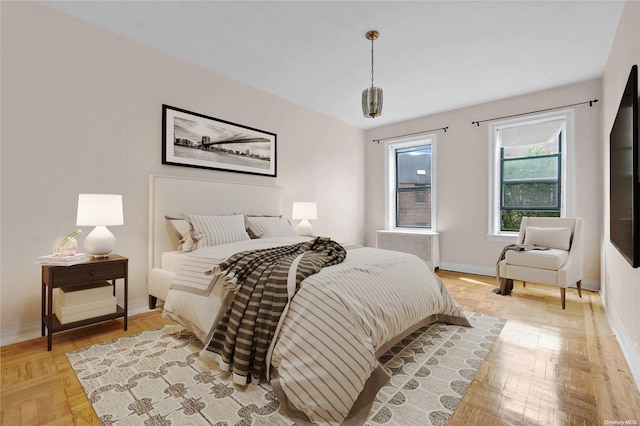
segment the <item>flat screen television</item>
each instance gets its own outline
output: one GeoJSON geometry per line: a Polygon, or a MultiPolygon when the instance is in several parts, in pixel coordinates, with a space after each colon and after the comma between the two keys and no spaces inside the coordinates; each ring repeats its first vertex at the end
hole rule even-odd
{"type": "Polygon", "coordinates": [[[640,126],[638,108],[638,66],[634,65],[631,70],[626,85],[610,135],[610,241],[634,268],[640,267],[640,159],[639,134],[640,126]]]}

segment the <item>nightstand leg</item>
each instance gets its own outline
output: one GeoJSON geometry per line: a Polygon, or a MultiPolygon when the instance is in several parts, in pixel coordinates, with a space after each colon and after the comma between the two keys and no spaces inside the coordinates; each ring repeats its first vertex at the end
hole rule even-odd
{"type": "Polygon", "coordinates": [[[124,283],[124,330],[126,331],[128,327],[128,323],[127,325],[128,319],[128,268],[126,274],[125,272],[124,283]]]}
{"type": "Polygon", "coordinates": [[[47,307],[47,335],[48,333],[47,343],[48,351],[51,351],[52,347],[52,339],[53,317],[53,285],[48,286],[47,307]]]}
{"type": "Polygon", "coordinates": [[[45,336],[45,320],[46,298],[45,300],[46,294],[46,288],[45,290],[46,285],[43,279],[42,283],[41,300],[41,336],[45,336]]]}

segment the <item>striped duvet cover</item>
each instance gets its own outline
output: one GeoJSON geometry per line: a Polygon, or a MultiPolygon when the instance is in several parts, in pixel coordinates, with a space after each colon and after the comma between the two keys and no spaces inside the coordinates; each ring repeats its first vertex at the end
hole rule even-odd
{"type": "Polygon", "coordinates": [[[419,325],[439,320],[460,325],[470,325],[462,311],[438,277],[431,272],[423,261],[412,255],[391,251],[363,247],[349,250],[344,262],[324,269],[304,280],[299,291],[291,302],[271,357],[271,366],[277,370],[272,383],[285,407],[294,406],[299,419],[325,424],[341,424],[351,412],[351,417],[366,416],[378,388],[385,384],[386,379],[362,393],[369,379],[379,379],[380,367],[376,359],[409,330],[419,325]],[[359,398],[363,408],[359,413],[351,409],[359,398]],[[378,369],[378,376],[373,374],[378,369]]]}
{"type": "MultiPolygon", "coordinates": [[[[279,400],[289,415],[300,425],[310,423],[336,425],[346,422],[360,424],[365,420],[378,389],[386,383],[387,377],[376,359],[403,336],[421,326],[438,320],[461,325],[469,325],[462,311],[438,277],[431,272],[425,262],[415,256],[398,252],[362,247],[348,248],[347,257],[342,263],[324,268],[319,272],[306,278],[286,309],[267,358],[270,379],[279,400]]],[[[203,296],[181,291],[182,296],[199,297],[203,296]]],[[[274,246],[282,245],[282,241],[274,242],[274,246]]],[[[261,245],[269,245],[265,240],[261,245]]]]}

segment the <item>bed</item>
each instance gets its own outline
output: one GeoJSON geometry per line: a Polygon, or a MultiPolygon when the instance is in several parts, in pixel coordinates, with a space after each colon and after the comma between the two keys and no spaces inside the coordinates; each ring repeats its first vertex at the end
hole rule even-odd
{"type": "Polygon", "coordinates": [[[159,176],[151,176],[150,187],[149,273],[148,278],[150,306],[163,299],[163,316],[179,323],[191,330],[206,346],[201,355],[217,360],[222,369],[229,369],[236,384],[246,384],[251,378],[238,373],[233,362],[229,364],[214,345],[230,307],[238,297],[238,289],[230,285],[229,269],[222,271],[220,265],[246,253],[291,251],[292,268],[282,279],[287,300],[282,314],[272,326],[273,338],[268,346],[261,375],[269,381],[285,411],[298,424],[363,424],[377,392],[389,378],[376,359],[408,334],[425,325],[437,321],[469,326],[468,321],[439,278],[430,271],[427,264],[415,256],[387,250],[337,244],[328,238],[298,237],[282,216],[282,188],[278,187],[159,176]],[[338,260],[296,281],[309,250],[325,244],[332,248],[321,253],[342,253],[338,260]],[[187,221],[196,240],[187,241],[176,225],[184,226],[183,219],[187,221]],[[248,234],[257,234],[260,238],[240,237],[240,219],[248,234]],[[180,244],[196,249],[184,252],[177,251],[180,244]],[[218,231],[226,237],[209,235],[218,231]]]}

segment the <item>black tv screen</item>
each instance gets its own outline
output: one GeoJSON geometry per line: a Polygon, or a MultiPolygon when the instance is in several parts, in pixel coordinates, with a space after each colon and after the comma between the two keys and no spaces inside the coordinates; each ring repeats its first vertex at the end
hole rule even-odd
{"type": "Polygon", "coordinates": [[[638,113],[638,68],[635,64],[631,70],[610,135],[610,241],[635,269],[640,265],[640,155],[638,143],[638,134],[640,125],[638,113]]]}

